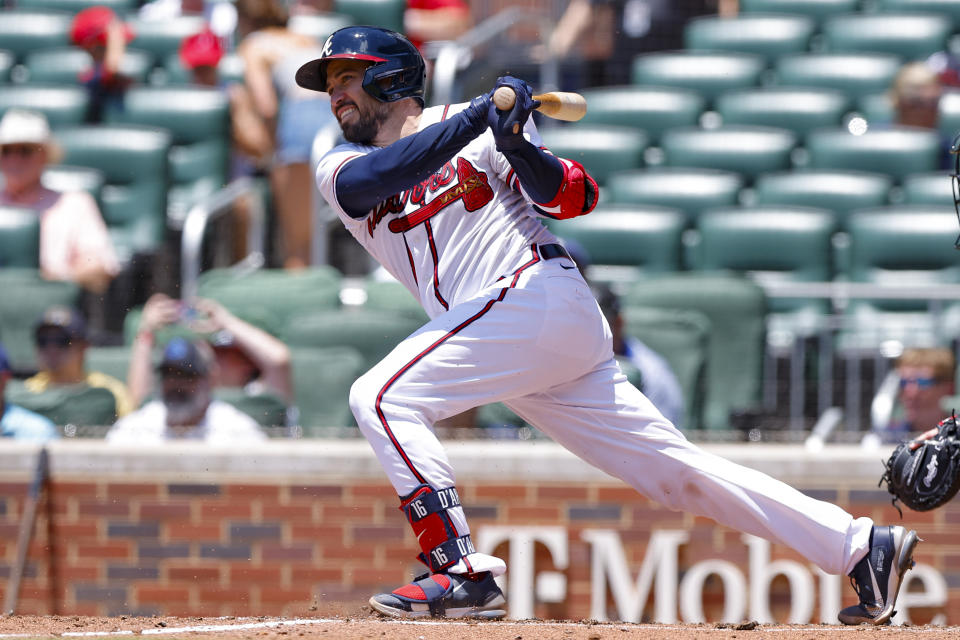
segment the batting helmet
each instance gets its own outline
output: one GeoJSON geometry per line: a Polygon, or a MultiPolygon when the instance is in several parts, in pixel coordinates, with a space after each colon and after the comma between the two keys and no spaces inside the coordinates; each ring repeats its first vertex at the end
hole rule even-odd
{"type": "Polygon", "coordinates": [[[326,67],[332,59],[350,59],[372,62],[365,70],[362,86],[366,92],[381,102],[390,102],[409,97],[416,98],[423,104],[426,69],[424,60],[414,45],[401,34],[384,28],[369,26],[350,26],[338,30],[331,34],[324,43],[322,56],[301,66],[295,75],[297,84],[303,87],[322,92],[326,92],[326,67]]]}

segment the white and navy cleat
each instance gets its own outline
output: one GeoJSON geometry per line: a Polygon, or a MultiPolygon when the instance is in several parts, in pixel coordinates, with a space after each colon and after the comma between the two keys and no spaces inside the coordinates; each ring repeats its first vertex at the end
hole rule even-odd
{"type": "Polygon", "coordinates": [[[473,576],[454,574],[437,574],[420,576],[412,582],[389,593],[380,594],[370,598],[369,603],[376,612],[388,616],[402,618],[468,618],[493,620],[502,618],[507,614],[503,608],[506,602],[502,592],[489,571],[473,576]]]}
{"type": "Polygon", "coordinates": [[[859,604],[845,608],[837,615],[841,623],[849,625],[869,624],[874,625],[888,625],[895,612],[894,608],[904,574],[914,565],[913,552],[919,540],[916,532],[900,526],[875,526],[871,533],[870,548],[867,555],[857,563],[849,575],[852,584],[860,599],[859,604]]]}

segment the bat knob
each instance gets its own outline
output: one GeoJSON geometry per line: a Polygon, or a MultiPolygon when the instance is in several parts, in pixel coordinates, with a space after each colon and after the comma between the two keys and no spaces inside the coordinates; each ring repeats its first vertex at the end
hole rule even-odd
{"type": "Polygon", "coordinates": [[[497,109],[503,111],[507,111],[513,108],[516,100],[516,95],[510,87],[505,86],[501,86],[494,91],[493,97],[493,101],[497,109]]]}

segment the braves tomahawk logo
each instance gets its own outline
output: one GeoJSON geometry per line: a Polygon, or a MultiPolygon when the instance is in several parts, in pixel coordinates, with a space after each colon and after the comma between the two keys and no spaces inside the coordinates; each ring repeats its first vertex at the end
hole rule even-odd
{"type": "Polygon", "coordinates": [[[377,206],[367,221],[367,232],[372,236],[375,229],[387,214],[403,212],[408,202],[423,204],[427,194],[450,184],[455,176],[458,181],[448,188],[436,194],[429,202],[413,212],[390,221],[387,228],[394,233],[403,233],[428,220],[450,205],[462,201],[465,210],[469,212],[476,211],[490,202],[494,195],[485,172],[480,171],[464,158],[457,158],[455,172],[452,162],[448,162],[437,172],[411,189],[394,196],[377,206]]]}

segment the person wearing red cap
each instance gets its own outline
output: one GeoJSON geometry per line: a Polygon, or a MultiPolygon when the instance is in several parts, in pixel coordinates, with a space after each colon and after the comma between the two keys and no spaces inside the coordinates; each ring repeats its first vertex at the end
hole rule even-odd
{"type": "Polygon", "coordinates": [[[112,10],[104,6],[93,6],[78,12],[72,22],[70,32],[71,41],[88,52],[93,60],[93,67],[81,74],[80,81],[87,87],[90,97],[87,119],[92,122],[102,121],[106,109],[121,109],[124,92],[131,83],[131,79],[121,73],[120,66],[127,45],[133,38],[133,31],[118,18],[112,10]]]}

